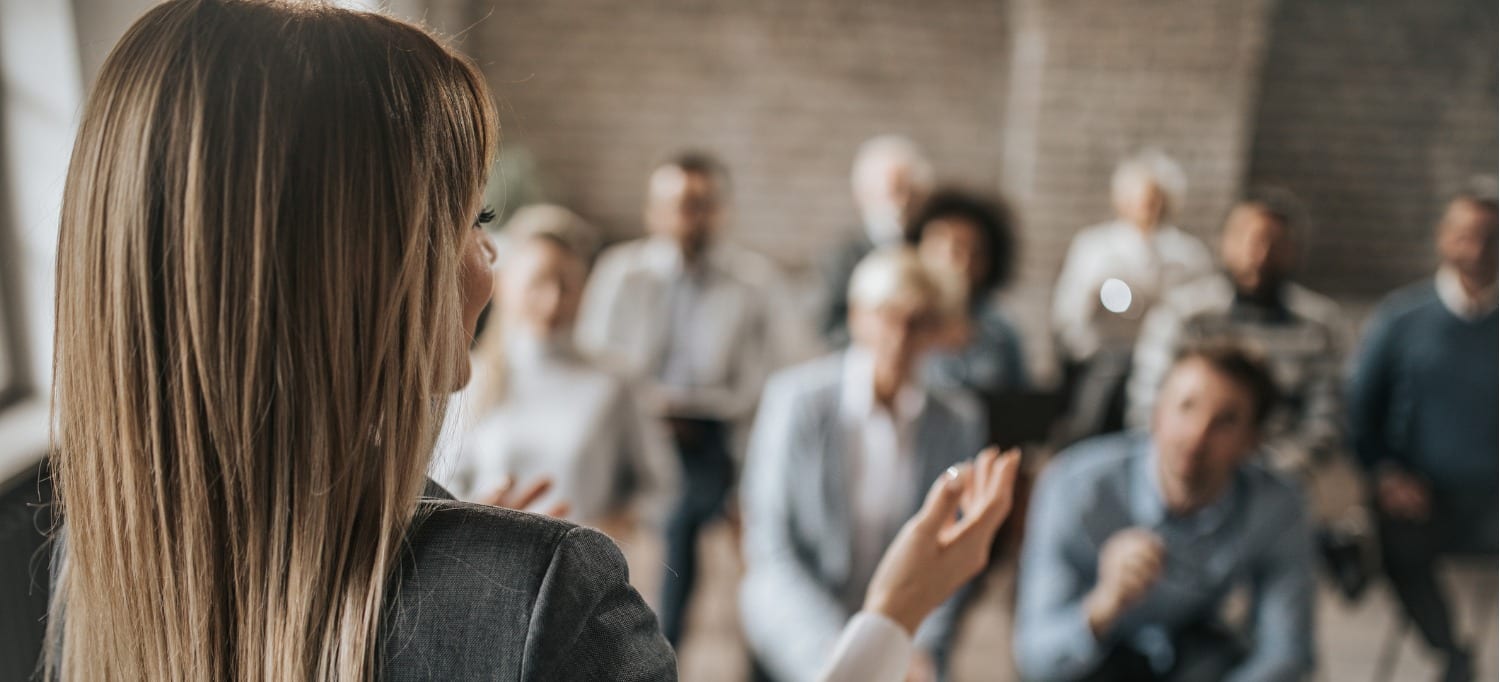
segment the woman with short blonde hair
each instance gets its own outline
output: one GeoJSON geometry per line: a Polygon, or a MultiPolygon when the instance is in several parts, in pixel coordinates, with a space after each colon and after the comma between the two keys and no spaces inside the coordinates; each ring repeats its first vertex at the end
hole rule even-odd
{"type": "Polygon", "coordinates": [[[554,679],[608,675],[633,679],[674,678],[672,655],[639,597],[628,586],[619,552],[599,534],[526,514],[423,497],[426,470],[449,394],[468,380],[467,348],[491,280],[479,200],[498,137],[490,96],[477,68],[419,28],[373,13],[245,0],[169,0],[146,13],[114,48],[86,105],[65,188],[59,247],[54,403],[56,480],[61,518],[49,630],[48,676],[63,679],[554,679]]]}

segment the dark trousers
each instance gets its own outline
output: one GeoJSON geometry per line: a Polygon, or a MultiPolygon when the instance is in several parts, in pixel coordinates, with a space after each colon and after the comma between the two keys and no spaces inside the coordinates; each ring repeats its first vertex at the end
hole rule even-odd
{"type": "Polygon", "coordinates": [[[729,446],[729,428],[724,422],[693,419],[672,419],[668,422],[680,460],[682,488],[679,498],[666,523],[666,565],[660,616],[662,631],[675,648],[680,642],[696,577],[697,563],[697,542],[701,527],[720,514],[734,477],[734,464],[729,446]]]}
{"type": "Polygon", "coordinates": [[[1496,498],[1494,494],[1461,494],[1434,489],[1432,493],[1432,513],[1427,520],[1415,521],[1390,517],[1376,508],[1383,566],[1404,611],[1431,647],[1451,656],[1462,651],[1454,632],[1448,600],[1440,586],[1434,569],[1437,557],[1453,554],[1483,555],[1496,553],[1496,498]]]}
{"type": "Polygon", "coordinates": [[[1212,624],[1184,628],[1173,637],[1175,661],[1168,671],[1156,671],[1146,656],[1123,644],[1115,646],[1094,672],[1082,678],[1079,682],[1196,682],[1224,679],[1243,659],[1246,653],[1242,642],[1220,625],[1212,624]]]}

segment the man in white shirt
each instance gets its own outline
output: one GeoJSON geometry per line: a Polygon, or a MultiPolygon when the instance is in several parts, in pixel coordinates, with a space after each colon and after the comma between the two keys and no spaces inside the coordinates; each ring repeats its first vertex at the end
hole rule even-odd
{"type": "Polygon", "coordinates": [[[822,265],[823,285],[822,311],[819,327],[825,342],[832,348],[842,348],[849,344],[848,315],[848,290],[850,277],[857,264],[875,248],[896,246],[904,242],[909,220],[934,187],[934,169],[924,152],[910,139],[895,135],[882,135],[867,140],[858,148],[851,171],[851,189],[860,214],[860,227],[852,230],[828,256],[822,265]]]}
{"type": "Polygon", "coordinates": [[[1148,149],[1122,162],[1112,177],[1111,192],[1118,219],[1082,230],[1072,241],[1053,294],[1052,325],[1074,390],[1068,433],[1074,439],[1117,429],[1123,424],[1124,382],[1129,370],[1131,354],[1144,315],[1167,289],[1212,271],[1213,263],[1208,250],[1198,239],[1166,222],[1182,207],[1187,182],[1180,165],[1159,151],[1148,149]]]}
{"type": "MultiPolygon", "coordinates": [[[[852,348],[778,373],[770,382],[751,437],[744,497],[746,506],[745,572],[740,605],[745,631],[761,675],[783,682],[812,679],[825,667],[847,619],[859,609],[882,552],[921,503],[924,483],[978,451],[986,429],[983,414],[969,397],[924,387],[915,374],[924,353],[958,314],[958,287],[944,284],[909,249],[876,250],[857,267],[849,285],[852,348]]],[[[926,621],[916,636],[918,653],[909,671],[919,679],[934,679],[939,675],[961,602],[957,599],[926,621]]]]}
{"type": "Polygon", "coordinates": [[[667,521],[667,561],[660,612],[664,633],[677,646],[696,575],[696,542],[700,527],[720,513],[736,471],[730,440],[734,428],[754,411],[774,352],[763,282],[763,268],[718,242],[727,200],[727,173],[713,158],[690,152],[657,167],[649,179],[645,215],[648,237],[615,246],[603,254],[587,287],[577,330],[579,346],[641,379],[649,411],[667,422],[682,464],[682,495],[667,521]]]}

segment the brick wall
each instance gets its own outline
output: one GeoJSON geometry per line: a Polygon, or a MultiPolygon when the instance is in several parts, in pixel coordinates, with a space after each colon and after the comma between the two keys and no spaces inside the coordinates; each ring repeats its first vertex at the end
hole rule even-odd
{"type": "Polygon", "coordinates": [[[988,188],[998,185],[1007,38],[1004,4],[950,0],[914,3],[897,0],[843,0],[715,2],[704,0],[646,0],[624,3],[601,0],[513,0],[478,22],[466,40],[501,98],[504,144],[526,149],[534,157],[548,195],[597,221],[616,238],[639,234],[639,210],[645,177],[656,161],[685,146],[713,150],[729,164],[735,183],[734,238],[795,268],[805,266],[853,222],[854,210],[848,187],[850,159],[859,142],[877,133],[903,132],[927,147],[946,175],[988,188]]]}
{"type": "MultiPolygon", "coordinates": [[[[1209,236],[1242,182],[1249,131],[1248,107],[1261,57],[1267,2],[1263,0],[1014,0],[1015,49],[1011,67],[1004,185],[1025,216],[1027,257],[1010,301],[1035,350],[1048,348],[1047,312],[1055,279],[1070,240],[1080,228],[1112,218],[1108,187],[1116,162],[1143,146],[1158,146],[1182,163],[1190,180],[1185,205],[1173,222],[1198,236],[1209,236]]],[[[1045,358],[1036,357],[1038,371],[1046,368],[1045,358]]]]}
{"type": "Polygon", "coordinates": [[[1432,268],[1431,229],[1446,198],[1471,174],[1496,172],[1496,4],[1492,2],[1410,2],[1403,0],[1321,0],[1317,2],[1282,2],[1275,15],[1256,117],[1257,134],[1251,155],[1251,181],[1286,185],[1299,193],[1313,218],[1305,280],[1341,298],[1369,298],[1425,274],[1432,268]]]}
{"type": "Polygon", "coordinates": [[[938,0],[916,4],[897,0],[748,0],[734,4],[701,0],[513,0],[426,0],[426,16],[450,31],[480,60],[502,102],[505,145],[532,155],[548,198],[570,205],[619,238],[636,235],[643,177],[655,161],[682,146],[714,150],[730,164],[737,183],[734,237],[800,271],[840,235],[854,214],[846,180],[850,155],[860,141],[879,132],[904,132],[928,147],[945,178],[1002,190],[1021,212],[1023,265],[1007,302],[1027,335],[1037,372],[1049,370],[1047,319],[1050,289],[1070,238],[1079,228],[1110,217],[1107,182],[1116,160],[1143,145],[1159,146],[1183,161],[1192,185],[1178,224],[1212,243],[1228,206],[1249,182],[1277,181],[1304,196],[1319,226],[1310,245],[1309,282],[1362,308],[1376,294],[1423,273],[1430,265],[1427,229],[1448,189],[1474,172],[1496,164],[1495,6],[1491,3],[1415,3],[1402,0],[938,0]]]}

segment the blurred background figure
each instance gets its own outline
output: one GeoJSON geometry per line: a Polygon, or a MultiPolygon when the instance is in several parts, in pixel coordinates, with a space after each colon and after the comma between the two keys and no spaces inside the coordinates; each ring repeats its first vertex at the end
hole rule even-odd
{"type": "Polygon", "coordinates": [[[1222,270],[1165,291],[1161,301],[1146,316],[1134,353],[1134,365],[1129,379],[1127,424],[1146,429],[1153,412],[1159,388],[1175,356],[1185,347],[1213,340],[1231,340],[1254,347],[1270,365],[1280,398],[1263,431],[1263,446],[1282,471],[1303,470],[1342,451],[1342,415],[1340,370],[1346,348],[1344,323],[1337,303],[1290,280],[1297,267],[1299,230],[1290,196],[1279,199],[1257,198],[1241,201],[1230,212],[1221,232],[1220,251],[1222,270]]]}
{"type": "Polygon", "coordinates": [[[825,342],[833,349],[842,348],[850,342],[848,326],[848,292],[850,276],[862,259],[876,248],[898,245],[907,240],[906,231],[913,213],[933,187],[935,180],[933,165],[922,150],[912,140],[896,135],[881,135],[865,141],[856,152],[851,171],[851,185],[860,222],[823,262],[823,308],[819,325],[825,342]]]}
{"type": "MultiPolygon", "coordinates": [[[[811,680],[825,667],[846,620],[858,610],[879,559],[900,528],[922,503],[925,483],[980,450],[985,433],[984,419],[975,403],[962,393],[941,393],[923,385],[916,374],[925,353],[960,313],[959,283],[946,283],[905,246],[872,251],[855,269],[849,289],[851,348],[778,373],[771,381],[751,438],[746,489],[745,577],[740,590],[741,617],[760,678],[782,681],[811,680]]],[[[915,636],[920,653],[911,660],[911,679],[937,679],[958,617],[960,598],[931,616],[915,636]]]]}
{"type": "Polygon", "coordinates": [[[938,191],[917,210],[905,235],[908,242],[913,245],[923,262],[936,271],[948,272],[961,283],[965,315],[954,327],[957,332],[925,362],[924,379],[936,387],[965,389],[984,395],[1030,386],[1019,332],[1000,306],[995,294],[1009,282],[1016,256],[1016,238],[1011,214],[994,200],[955,190],[938,191]]]}
{"type": "Polygon", "coordinates": [[[1215,345],[1188,349],[1171,365],[1148,433],[1132,432],[1093,438],[1064,451],[1042,477],[1033,497],[1021,567],[1015,640],[1016,659],[1022,676],[1029,680],[1297,681],[1312,670],[1315,579],[1311,536],[1297,486],[1254,463],[1265,419],[1274,405],[1276,388],[1264,363],[1236,347],[1215,345]],[[1223,601],[1237,585],[1250,588],[1249,622],[1242,628],[1219,620],[1223,601]]]}
{"type": "Polygon", "coordinates": [[[1143,317],[1165,291],[1212,271],[1212,259],[1201,241],[1167,222],[1179,211],[1185,198],[1187,179],[1180,165],[1159,150],[1147,149],[1121,162],[1113,174],[1110,189],[1116,220],[1081,230],[1074,238],[1063,263],[1052,297],[1052,325],[1065,367],[1065,380],[1072,394],[1066,428],[1067,441],[1118,429],[1123,425],[1125,381],[1130,368],[1131,354],[1143,317]]]}
{"type": "Polygon", "coordinates": [[[520,209],[506,225],[499,246],[499,269],[489,321],[476,348],[475,372],[464,408],[473,414],[447,481],[450,491],[462,498],[497,505],[496,494],[519,482],[548,477],[554,485],[538,506],[566,503],[570,510],[568,518],[603,530],[625,543],[638,521],[660,522],[676,490],[677,465],[659,423],[645,414],[628,380],[584,357],[574,345],[573,334],[596,232],[572,212],[558,206],[538,204],[520,209]]]}
{"type": "Polygon", "coordinates": [[[773,353],[765,294],[756,284],[761,271],[745,264],[740,251],[721,247],[720,237],[729,190],[726,170],[716,159],[699,153],[684,153],[657,167],[649,177],[644,215],[648,237],[611,247],[602,255],[584,296],[577,337],[581,346],[645,381],[641,395],[646,411],[666,423],[679,458],[682,490],[666,522],[667,553],[660,613],[664,633],[675,646],[681,640],[687,608],[696,577],[698,535],[703,525],[720,514],[737,472],[732,440],[734,430],[754,412],[773,353]]]}
{"type": "Polygon", "coordinates": [[[1472,680],[1474,673],[1470,651],[1456,634],[1449,604],[1435,573],[1435,560],[1442,555],[1468,553],[1494,555],[1497,541],[1497,454],[1500,450],[1496,377],[1500,375],[1497,359],[1497,213],[1493,179],[1486,180],[1482,193],[1461,195],[1450,202],[1437,229],[1436,242],[1441,264],[1436,276],[1404,288],[1385,299],[1370,322],[1349,384],[1350,416],[1355,450],[1370,476],[1385,569],[1405,611],[1429,645],[1446,658],[1444,681],[1472,680]]]}

